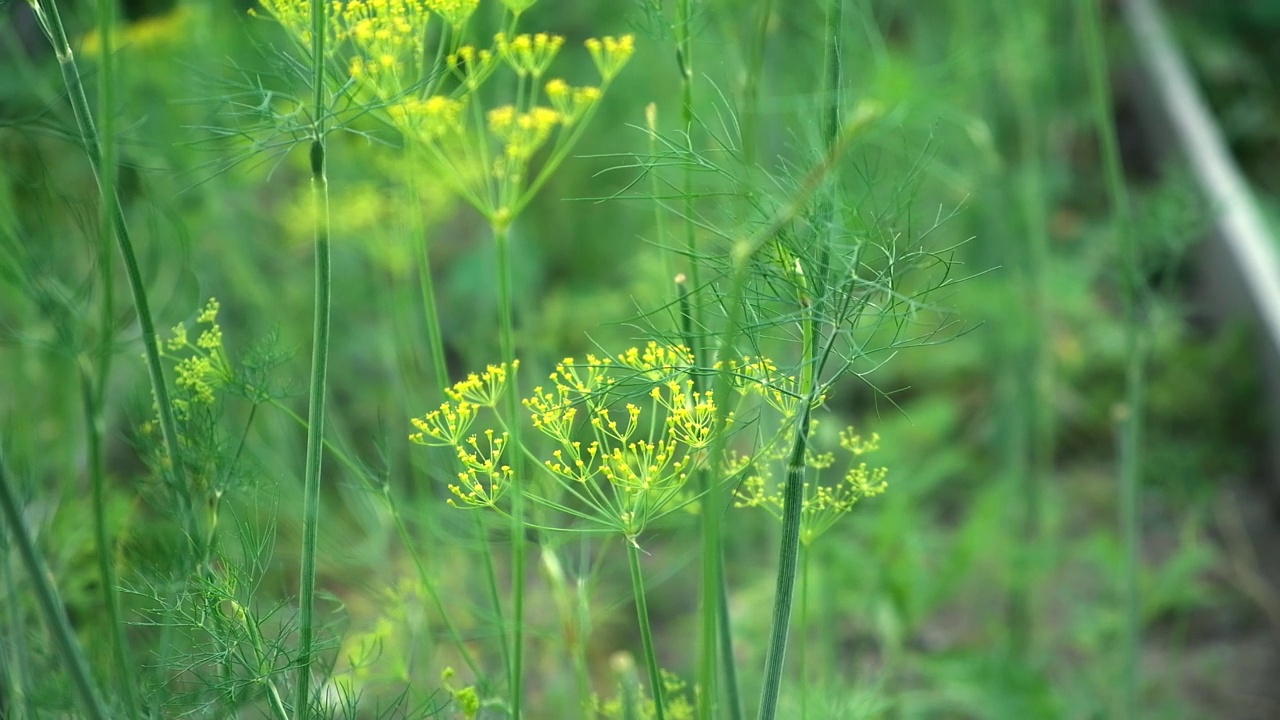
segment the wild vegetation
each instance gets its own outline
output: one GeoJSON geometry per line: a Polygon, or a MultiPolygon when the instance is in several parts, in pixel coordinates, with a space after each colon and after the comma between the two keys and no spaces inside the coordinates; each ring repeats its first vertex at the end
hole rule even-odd
{"type": "Polygon", "coordinates": [[[1273,701],[1241,684],[1230,631],[1222,656],[1197,644],[1204,627],[1262,628],[1275,603],[1259,577],[1232,482],[1251,473],[1260,408],[1244,333],[1195,328],[1187,310],[1188,249],[1211,217],[1178,171],[1136,172],[1113,82],[1123,40],[1096,2],[981,0],[943,3],[743,0],[556,4],[543,0],[265,0],[236,8],[184,2],[124,18],[113,0],[86,5],[11,1],[0,44],[0,392],[0,717],[533,718],[1158,718],[1264,716],[1273,701]]]}

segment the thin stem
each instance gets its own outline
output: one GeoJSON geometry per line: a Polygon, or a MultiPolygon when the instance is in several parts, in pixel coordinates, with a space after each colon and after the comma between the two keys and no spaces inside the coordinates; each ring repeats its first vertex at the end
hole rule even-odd
{"type": "Polygon", "coordinates": [[[320,505],[320,495],[331,304],[331,259],[329,229],[329,198],[325,162],[325,85],[324,44],[326,33],[326,6],[324,0],[311,0],[312,63],[314,96],[314,134],[310,146],[310,157],[315,262],[314,284],[313,338],[304,482],[302,551],[299,588],[300,602],[298,673],[294,710],[297,720],[307,720],[310,712],[311,665],[314,661],[314,602],[320,505]]]}
{"type": "MultiPolygon", "coordinates": [[[[440,329],[439,307],[435,299],[435,283],[431,268],[430,246],[426,237],[426,229],[422,223],[422,216],[416,205],[419,198],[419,186],[414,164],[410,163],[408,177],[415,209],[413,213],[416,235],[422,243],[422,251],[419,257],[420,264],[419,277],[422,299],[422,311],[426,316],[426,336],[431,357],[431,367],[435,375],[435,387],[442,395],[449,384],[448,364],[444,354],[444,334],[440,329]]],[[[498,591],[498,577],[494,570],[493,549],[489,543],[481,543],[490,602],[493,606],[494,618],[498,619],[499,628],[503,626],[502,604],[498,591]]],[[[512,665],[505,630],[499,629],[498,640],[504,666],[512,665]]],[[[477,537],[483,537],[485,530],[479,515],[471,515],[475,520],[477,537]]],[[[472,671],[479,679],[480,673],[469,651],[465,657],[472,671]]],[[[410,540],[407,535],[401,539],[407,545],[410,540]]],[[[451,633],[456,634],[450,621],[451,633]]]]}
{"type": "MultiPolygon", "coordinates": [[[[120,606],[114,551],[107,525],[106,502],[107,484],[104,449],[105,426],[104,411],[114,343],[114,277],[111,247],[112,223],[110,203],[100,204],[98,263],[101,299],[98,322],[100,338],[92,375],[82,366],[81,377],[82,400],[87,427],[95,536],[102,594],[110,631],[110,644],[116,667],[118,689],[128,717],[140,717],[135,670],[137,665],[132,662],[120,606]]],[[[117,170],[114,105],[116,65],[114,51],[115,0],[98,0],[98,29],[100,40],[98,116],[102,127],[100,142],[102,165],[100,182],[103,197],[116,197],[117,170]]]]}
{"type": "MultiPolygon", "coordinates": [[[[721,506],[723,500],[712,501],[707,495],[719,490],[719,483],[712,478],[708,468],[702,467],[697,472],[698,483],[707,512],[715,512],[716,518],[703,520],[704,551],[708,532],[715,532],[715,568],[708,568],[705,563],[702,571],[714,573],[713,583],[716,588],[715,626],[725,683],[724,694],[728,701],[729,719],[740,720],[743,714],[732,641],[732,624],[728,609],[727,584],[723,559],[723,543],[719,540],[720,534],[718,511],[711,510],[721,506]]],[[[679,275],[676,279],[681,320],[681,330],[685,343],[692,348],[695,341],[694,322],[690,299],[690,288],[684,275],[679,275]]]]}
{"type": "Polygon", "coordinates": [[[639,557],[639,548],[633,538],[626,538],[626,544],[633,591],[646,666],[648,672],[654,706],[654,720],[665,720],[664,699],[664,691],[655,651],[647,608],[647,604],[639,557]]]}
{"type": "MultiPolygon", "coordinates": [[[[510,675],[512,718],[519,720],[521,707],[523,646],[525,542],[525,521],[524,482],[513,482],[511,528],[512,556],[512,638],[510,646],[510,675]]],[[[500,341],[503,360],[508,368],[508,385],[505,400],[507,417],[511,418],[510,431],[511,447],[522,448],[518,380],[514,340],[513,299],[508,225],[493,226],[497,253],[497,271],[499,275],[499,300],[501,319],[501,334],[500,341]]],[[[521,457],[517,454],[511,461],[515,478],[520,478],[521,457]]]]}
{"type": "Polygon", "coordinates": [[[420,207],[420,189],[415,170],[416,164],[409,160],[407,173],[409,186],[412,223],[415,237],[421,247],[419,258],[419,273],[423,308],[425,317],[429,348],[437,390],[441,395],[449,384],[446,360],[430,257],[430,246],[420,207]]]}
{"type": "MultiPolygon", "coordinates": [[[[3,663],[8,701],[7,711],[11,720],[24,720],[28,717],[37,717],[34,709],[30,706],[25,669],[28,665],[26,656],[26,638],[27,624],[23,621],[22,604],[16,601],[6,602],[5,621],[7,625],[8,634],[5,646],[7,650],[3,663]]],[[[6,539],[6,533],[0,532],[0,587],[8,598],[19,597],[10,558],[9,545],[6,539]]]]}
{"type": "Polygon", "coordinates": [[[34,544],[21,512],[16,494],[2,459],[0,457],[0,512],[10,530],[10,536],[16,545],[35,589],[37,604],[44,616],[55,645],[67,668],[75,693],[86,716],[93,720],[105,720],[110,717],[92,677],[81,647],[76,639],[56,588],[51,581],[52,577],[34,544]]]}
{"type": "MultiPolygon", "coordinates": [[[[719,564],[721,553],[720,509],[723,504],[718,484],[710,479],[709,473],[699,472],[701,503],[704,510],[699,516],[702,531],[700,604],[699,683],[702,691],[699,696],[698,715],[701,720],[711,720],[715,714],[717,695],[717,679],[718,601],[716,595],[721,579],[719,564]]],[[[694,183],[693,168],[686,164],[682,178],[683,212],[685,219],[685,247],[688,257],[688,272],[691,288],[686,316],[690,331],[686,333],[691,351],[698,367],[709,367],[700,333],[705,327],[700,295],[702,288],[696,226],[694,222],[694,183]]],[[[693,129],[695,116],[693,86],[692,23],[692,0],[678,0],[675,21],[676,55],[681,85],[681,124],[690,154],[694,153],[693,129]]],[[[704,390],[705,379],[700,373],[696,383],[704,390]]]]}
{"type": "Polygon", "coordinates": [[[384,487],[384,497],[401,540],[404,544],[419,575],[419,578],[431,599],[434,606],[443,619],[450,638],[463,660],[476,678],[483,677],[479,666],[470,650],[462,640],[461,635],[445,608],[433,578],[428,571],[404,522],[389,493],[389,488],[384,487]]]}
{"type": "Polygon", "coordinates": [[[1142,282],[1130,217],[1131,208],[1121,162],[1116,131],[1113,120],[1106,54],[1097,0],[1086,0],[1078,4],[1086,51],[1095,128],[1099,137],[1108,195],[1111,203],[1124,286],[1127,323],[1127,356],[1125,400],[1120,421],[1119,520],[1124,551],[1121,576],[1124,616],[1121,656],[1120,704],[1118,718],[1137,718],[1140,713],[1140,687],[1139,648],[1141,640],[1140,598],[1138,585],[1143,426],[1146,374],[1146,338],[1142,282]]]}
{"type": "Polygon", "coordinates": [[[177,433],[177,428],[162,369],[155,328],[142,275],[117,192],[107,192],[115,184],[105,179],[103,150],[74,57],[55,2],[47,0],[28,0],[40,26],[50,42],[57,57],[68,96],[94,177],[98,185],[102,201],[108,209],[117,245],[123,261],[141,333],[147,370],[158,412],[163,440],[168,460],[168,469],[183,507],[189,544],[197,542],[194,511],[177,433]]]}
{"type": "Polygon", "coordinates": [[[487,532],[484,522],[479,513],[472,513],[477,538],[482,539],[481,544],[483,550],[481,554],[485,570],[486,588],[489,600],[497,627],[497,633],[503,666],[507,668],[511,668],[511,651],[507,636],[506,620],[502,605],[492,544],[483,540],[487,532]]]}
{"type": "Polygon", "coordinates": [[[718,564],[719,572],[717,580],[718,622],[722,672],[725,685],[723,694],[727,699],[729,720],[741,720],[744,716],[734,653],[731,618],[729,611],[727,584],[723,554],[723,543],[721,543],[721,552],[718,564]]]}
{"type": "Polygon", "coordinates": [[[1014,274],[1016,299],[1006,319],[1011,325],[1009,334],[1016,338],[1012,346],[1000,352],[1015,365],[1009,371],[1013,395],[1008,404],[1007,472],[1013,483],[1019,518],[1011,526],[1015,538],[1009,613],[1010,647],[1016,655],[1024,655],[1036,631],[1032,621],[1034,556],[1041,542],[1042,487],[1052,453],[1051,407],[1045,396],[1050,355],[1046,350],[1045,329],[1049,327],[1044,278],[1048,249],[1043,160],[1043,122],[1038,113],[1042,103],[1036,92],[1040,85],[1031,71],[1016,64],[1030,49],[1045,44],[1044,8],[1011,1],[997,12],[1008,25],[1003,35],[1009,39],[1004,62],[1011,63],[1009,76],[1016,121],[1020,173],[1006,173],[1011,184],[1009,194],[1017,199],[1024,227],[1018,236],[1026,240],[1005,247],[1014,274]]]}
{"type": "Polygon", "coordinates": [[[105,431],[103,413],[103,373],[99,362],[99,380],[97,385],[90,379],[88,369],[82,367],[80,380],[82,403],[85,418],[89,457],[88,462],[91,485],[95,542],[103,600],[109,627],[109,641],[114,664],[118,690],[127,709],[128,717],[140,717],[133,671],[135,667],[130,658],[119,599],[114,550],[108,530],[106,507],[106,474],[103,441],[105,431]]]}

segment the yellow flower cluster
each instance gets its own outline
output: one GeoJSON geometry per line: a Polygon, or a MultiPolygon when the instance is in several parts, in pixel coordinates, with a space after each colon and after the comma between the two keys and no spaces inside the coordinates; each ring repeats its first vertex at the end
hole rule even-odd
{"type": "MultiPolygon", "coordinates": [[[[546,382],[521,401],[535,428],[553,442],[541,466],[560,489],[530,483],[527,497],[635,538],[653,520],[691,501],[685,489],[692,473],[708,461],[705,450],[728,425],[721,422],[713,394],[693,390],[691,353],[684,347],[652,343],[643,349],[633,348],[612,359],[588,355],[582,364],[569,357],[558,363],[546,382]],[[570,506],[558,499],[565,492],[578,500],[570,506]],[[655,375],[638,389],[636,380],[646,378],[646,371],[655,375]]],[[[448,389],[449,402],[412,422],[417,431],[409,437],[420,444],[453,447],[462,466],[458,484],[450,486],[455,507],[494,507],[514,480],[512,468],[500,462],[509,437],[487,429],[482,437],[468,433],[482,407],[497,414],[500,400],[507,388],[509,370],[499,364],[448,389]]],[[[498,421],[505,427],[519,419],[509,418],[498,421]]]]}
{"type": "Polygon", "coordinates": [[[417,444],[436,446],[455,446],[460,444],[476,418],[478,406],[470,402],[460,401],[455,404],[447,402],[442,404],[437,410],[430,411],[422,417],[411,418],[411,422],[418,432],[410,435],[409,439],[417,444]]]}
{"type": "Polygon", "coordinates": [[[572,87],[562,79],[557,78],[547,82],[544,89],[553,107],[560,115],[560,123],[566,127],[570,127],[580,120],[602,97],[602,93],[599,88],[587,86],[581,87],[572,87]]]}
{"type": "Polygon", "coordinates": [[[497,67],[496,57],[490,49],[477,49],[469,44],[461,47],[456,51],[447,55],[446,64],[449,70],[458,80],[461,86],[467,94],[474,93],[493,72],[497,67]]]}
{"type": "MultiPolygon", "coordinates": [[[[501,464],[500,460],[509,439],[507,432],[497,436],[491,428],[484,432],[485,442],[483,448],[476,435],[469,436],[464,443],[459,443],[454,446],[463,469],[458,475],[460,484],[452,484],[447,487],[463,504],[473,507],[494,507],[510,485],[514,473],[510,466],[501,464]]],[[[448,502],[455,507],[459,504],[452,498],[448,502]]]]}
{"type": "MultiPolygon", "coordinates": [[[[505,157],[519,164],[510,166],[523,168],[523,164],[547,141],[555,127],[561,120],[561,116],[557,111],[544,107],[533,107],[527,112],[520,113],[512,104],[492,109],[488,114],[488,123],[490,132],[503,143],[505,157]]],[[[516,175],[514,180],[518,181],[520,176],[516,175]]]]}
{"type": "Polygon", "coordinates": [[[631,37],[588,41],[601,72],[601,86],[571,86],[560,78],[542,81],[564,45],[564,38],[549,33],[495,34],[491,49],[464,44],[444,56],[444,75],[457,84],[449,87],[437,81],[427,83],[424,98],[406,101],[391,113],[391,122],[406,135],[446,179],[495,226],[505,226],[524,208],[534,192],[565,158],[578,136],[577,131],[591,117],[609,84],[629,58],[634,42],[631,37]],[[464,113],[466,103],[478,103],[478,90],[502,66],[516,74],[515,102],[495,105],[485,112],[473,107],[464,113]],[[550,146],[549,159],[540,166],[537,177],[530,177],[533,156],[550,146]]]}
{"type": "Polygon", "coordinates": [[[493,37],[499,56],[521,77],[532,76],[535,80],[540,78],[547,70],[565,41],[563,37],[546,33],[522,34],[509,38],[506,34],[500,32],[493,37]]]}
{"type": "Polygon", "coordinates": [[[455,403],[470,402],[480,406],[495,407],[504,394],[509,374],[516,372],[519,367],[519,360],[515,360],[509,367],[506,363],[495,365],[488,365],[485,371],[480,374],[472,373],[464,380],[447,389],[445,392],[455,403]]]}
{"type": "MultiPolygon", "coordinates": [[[[770,359],[745,356],[736,360],[729,360],[726,364],[716,363],[715,370],[727,369],[731,376],[735,389],[744,394],[757,394],[769,405],[781,413],[785,419],[794,418],[803,404],[804,396],[799,379],[795,376],[783,374],[770,359]]],[[[821,406],[825,401],[825,394],[820,394],[814,399],[813,407],[821,406]]]]}
{"type": "Polygon", "coordinates": [[[630,34],[619,37],[606,36],[600,39],[592,38],[587,40],[585,44],[594,62],[599,73],[606,83],[612,81],[626,64],[634,52],[634,37],[630,34]]]}
{"type": "Polygon", "coordinates": [[[331,11],[335,21],[334,39],[337,43],[348,39],[356,53],[349,60],[348,73],[384,101],[398,97],[417,80],[418,75],[425,70],[422,36],[430,15],[423,0],[348,0],[345,5],[339,0],[334,0],[331,11]]]}
{"type": "Polygon", "coordinates": [[[190,339],[186,324],[178,324],[172,330],[169,338],[158,343],[162,356],[175,360],[175,385],[181,392],[171,401],[180,419],[189,416],[192,403],[211,405],[215,399],[214,390],[233,382],[233,371],[223,346],[222,330],[217,320],[220,304],[216,298],[210,298],[197,316],[196,321],[197,326],[205,326],[193,344],[190,339]]]}
{"type": "MultiPolygon", "coordinates": [[[[634,54],[634,39],[631,35],[586,40],[586,46],[600,74],[601,85],[573,87],[560,78],[541,83],[565,43],[563,37],[548,33],[515,33],[516,20],[535,0],[502,0],[513,17],[508,31],[495,34],[490,49],[460,44],[480,0],[326,0],[327,59],[351,77],[352,96],[401,131],[460,193],[496,226],[505,226],[520,212],[546,177],[566,158],[580,128],[592,114],[608,86],[634,54]],[[500,104],[486,112],[479,107],[478,90],[500,65],[508,67],[517,77],[513,103],[500,104]],[[555,148],[535,179],[528,177],[532,156],[550,143],[555,148]],[[432,65],[425,39],[436,36],[443,45],[432,54],[445,60],[438,69],[432,65]],[[427,28],[433,14],[445,26],[436,34],[427,28]],[[539,90],[545,91],[547,106],[539,104],[539,90]]],[[[307,0],[261,0],[261,6],[307,48],[311,43],[311,3],[307,0]]]]}
{"type": "MultiPolygon", "coordinates": [[[[834,453],[806,453],[806,465],[815,472],[814,482],[804,482],[801,515],[801,542],[807,547],[833,526],[838,519],[852,510],[857,503],[864,499],[878,496],[886,491],[888,469],[884,467],[870,468],[865,461],[849,467],[841,481],[831,486],[818,483],[817,475],[834,464],[834,453]]],[[[758,472],[745,478],[735,493],[735,507],[760,508],[781,521],[784,507],[783,489],[774,482],[770,464],[762,463],[757,466],[758,472]]],[[[840,432],[840,445],[854,457],[878,449],[879,436],[874,434],[865,442],[851,427],[840,432]]]]}
{"type": "Polygon", "coordinates": [[[692,472],[707,460],[702,450],[710,445],[719,430],[717,408],[711,393],[695,392],[687,373],[692,369],[692,356],[686,347],[652,343],[642,349],[632,348],[611,359],[588,356],[582,365],[566,358],[549,377],[549,389],[539,386],[525,402],[535,427],[558,445],[543,465],[550,475],[590,508],[590,517],[633,538],[650,522],[687,501],[686,487],[692,472]],[[648,399],[646,406],[632,402],[618,403],[621,393],[634,393],[637,376],[651,385],[641,396],[648,399]]]}

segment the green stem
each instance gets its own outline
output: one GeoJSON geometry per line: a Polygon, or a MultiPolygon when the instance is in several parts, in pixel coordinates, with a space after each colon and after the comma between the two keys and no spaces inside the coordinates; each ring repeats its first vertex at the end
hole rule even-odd
{"type": "MultiPolygon", "coordinates": [[[[714,510],[722,506],[720,484],[716,482],[708,468],[702,467],[697,472],[698,482],[703,503],[708,512],[714,512],[716,517],[703,519],[703,542],[705,551],[708,533],[714,533],[714,568],[703,564],[704,582],[709,578],[716,589],[714,620],[725,685],[724,694],[727,699],[730,720],[740,720],[743,716],[741,699],[733,650],[732,625],[728,607],[728,595],[723,558],[719,512],[714,510]]],[[[681,330],[685,342],[690,348],[695,347],[694,319],[690,301],[690,289],[685,276],[681,275],[676,278],[681,321],[681,330]]],[[[704,614],[703,621],[708,621],[704,614]]]]}
{"type": "Polygon", "coordinates": [[[434,581],[416,547],[400,514],[389,494],[389,488],[384,487],[384,497],[399,535],[409,553],[420,579],[438,613],[442,616],[451,640],[466,664],[476,678],[481,678],[482,674],[478,664],[470,650],[463,641],[460,633],[447,612],[434,581]]]}
{"type": "Polygon", "coordinates": [[[501,655],[503,667],[510,669],[511,665],[510,643],[508,641],[505,614],[503,610],[497,576],[497,570],[492,545],[484,539],[488,532],[479,513],[472,513],[476,534],[483,548],[482,559],[484,565],[487,591],[497,627],[501,655]]]}
{"type": "Polygon", "coordinates": [[[762,0],[759,4],[759,13],[749,57],[744,89],[741,142],[744,162],[750,169],[755,163],[758,143],[757,130],[759,123],[759,102],[761,81],[763,77],[769,24],[772,17],[774,0],[762,0]]]}
{"type": "MultiPolygon", "coordinates": [[[[429,348],[437,390],[442,395],[449,384],[446,359],[430,257],[430,246],[418,207],[419,190],[416,174],[411,166],[409,172],[409,182],[412,194],[414,225],[422,249],[419,257],[422,304],[426,320],[429,348]]],[[[511,667],[511,656],[506,636],[504,614],[502,610],[491,544],[483,543],[483,558],[492,610],[497,621],[501,652],[504,666],[511,667]]],[[[441,606],[440,611],[448,626],[450,632],[472,671],[479,678],[481,674],[474,658],[461,643],[456,630],[441,606]]],[[[485,528],[478,514],[474,516],[478,537],[483,537],[485,528]]],[[[417,555],[410,545],[411,538],[406,533],[402,533],[402,540],[418,562],[417,555]]],[[[424,583],[428,580],[424,568],[418,567],[424,583]]]]}
{"type": "Polygon", "coordinates": [[[446,360],[430,257],[430,244],[419,204],[421,195],[414,163],[409,161],[408,179],[414,236],[421,245],[419,273],[423,308],[425,316],[428,342],[437,390],[442,394],[449,384],[446,360]]]}
{"type": "Polygon", "coordinates": [[[35,590],[37,603],[43,613],[54,643],[66,666],[76,695],[86,716],[92,720],[105,720],[110,717],[92,677],[81,647],[76,639],[56,588],[51,581],[52,576],[35,546],[22,515],[17,496],[1,458],[0,461],[0,512],[9,528],[11,536],[25,565],[35,590]]]}
{"type": "Polygon", "coordinates": [[[129,717],[140,717],[136,692],[136,682],[132,674],[135,667],[130,658],[119,599],[114,550],[108,530],[106,507],[106,476],[103,438],[105,433],[102,398],[104,378],[99,360],[99,380],[96,386],[89,376],[89,371],[82,367],[80,382],[88,445],[95,542],[103,600],[106,611],[112,657],[115,664],[116,683],[129,717]]]}
{"type": "MultiPolygon", "coordinates": [[[[808,663],[809,655],[808,651],[809,609],[809,599],[812,559],[812,553],[808,543],[800,546],[800,563],[801,567],[800,590],[800,616],[798,632],[800,641],[799,646],[799,672],[803,682],[808,683],[810,678],[808,663]]],[[[807,720],[809,705],[808,701],[810,692],[801,692],[801,720],[807,720]]]]}
{"type": "Polygon", "coordinates": [[[806,471],[805,458],[811,418],[811,407],[814,396],[812,392],[805,399],[788,459],[786,479],[783,490],[784,499],[781,543],[769,642],[758,719],[772,720],[776,715],[780,693],[783,665],[788,637],[796,576],[802,513],[803,491],[806,471]]]}
{"type": "MultiPolygon", "coordinates": [[[[523,485],[521,478],[521,456],[517,454],[511,460],[515,480],[512,491],[511,539],[512,545],[512,637],[510,645],[510,676],[512,716],[514,720],[519,720],[521,707],[523,647],[525,542],[525,507],[523,485]]],[[[514,310],[509,241],[509,227],[504,224],[493,226],[496,246],[501,322],[500,340],[502,357],[508,368],[508,385],[505,397],[506,413],[510,419],[510,447],[522,449],[518,376],[515,351],[513,314],[514,310]]]]}
{"type": "Polygon", "coordinates": [[[727,699],[729,720],[741,720],[744,716],[733,646],[732,625],[729,610],[727,582],[723,557],[723,543],[721,543],[721,553],[718,564],[719,570],[717,581],[718,618],[722,673],[725,684],[724,695],[727,699]]]}
{"type": "Polygon", "coordinates": [[[314,661],[314,602],[320,505],[320,495],[331,306],[331,258],[329,228],[329,197],[326,173],[325,140],[325,71],[326,3],[322,0],[311,0],[312,65],[314,90],[314,134],[310,146],[311,189],[314,212],[314,250],[315,254],[313,336],[304,482],[302,553],[299,585],[300,605],[298,671],[294,710],[297,720],[307,720],[310,713],[311,666],[314,661]]]}
{"type": "MultiPolygon", "coordinates": [[[[92,375],[82,367],[81,378],[82,399],[87,427],[95,536],[102,594],[110,631],[110,645],[116,666],[116,679],[127,717],[141,717],[134,675],[136,665],[131,660],[119,599],[115,555],[108,528],[106,509],[105,425],[104,412],[114,344],[114,278],[111,248],[112,222],[110,204],[103,202],[100,207],[98,262],[101,299],[98,322],[100,337],[92,375]]],[[[114,54],[115,0],[98,0],[98,29],[100,41],[98,116],[102,125],[101,142],[101,192],[104,197],[115,197],[117,170],[114,109],[116,64],[114,54]]]]}
{"type": "Polygon", "coordinates": [[[821,100],[825,106],[822,118],[822,130],[827,150],[836,140],[840,125],[841,95],[841,59],[840,36],[843,23],[843,0],[829,0],[826,11],[825,26],[825,48],[823,82],[821,100]]]}
{"type": "Polygon", "coordinates": [[[1049,372],[1045,330],[1050,326],[1044,284],[1048,247],[1043,161],[1043,125],[1038,108],[1046,103],[1036,96],[1037,84],[1032,73],[1015,65],[1032,49],[1046,43],[1043,10],[1012,1],[997,13],[1008,25],[1003,35],[1010,40],[1004,61],[1009,62],[1021,173],[1005,173],[1011,182],[1010,195],[1018,199],[1025,241],[1006,248],[1016,283],[1015,309],[1008,317],[1016,342],[1002,354],[1016,364],[1009,371],[1014,397],[1009,401],[1010,427],[1008,472],[1015,485],[1019,518],[1011,526],[1017,539],[1010,596],[1009,634],[1014,655],[1024,655],[1036,631],[1032,621],[1035,554],[1041,542],[1042,488],[1052,456],[1051,404],[1045,396],[1049,372]]]}
{"type": "MultiPolygon", "coordinates": [[[[28,717],[36,717],[35,711],[30,705],[25,669],[28,665],[26,654],[26,640],[27,624],[23,621],[21,603],[16,601],[6,602],[5,620],[8,632],[3,667],[8,695],[7,713],[10,720],[24,720],[28,717]]],[[[19,597],[10,558],[9,546],[5,533],[0,532],[0,587],[8,598],[19,597]]]]}
{"type": "Polygon", "coordinates": [[[645,589],[641,572],[638,546],[633,538],[627,538],[626,540],[631,579],[643,649],[654,705],[654,720],[665,720],[664,699],[664,691],[655,651],[648,613],[645,589]]]}
{"type": "MultiPolygon", "coordinates": [[[[700,472],[703,511],[699,515],[702,532],[701,557],[699,672],[700,694],[698,704],[698,717],[702,720],[711,720],[715,714],[718,694],[717,681],[718,600],[716,588],[722,585],[719,559],[721,555],[720,511],[723,503],[719,486],[706,472],[700,472]]],[[[706,349],[701,337],[705,327],[704,321],[697,232],[694,220],[694,176],[691,164],[685,164],[682,181],[683,211],[685,219],[685,247],[688,257],[688,277],[691,286],[685,316],[689,346],[698,367],[707,368],[706,349]]],[[[692,24],[692,0],[678,0],[675,25],[676,53],[681,85],[681,123],[690,156],[694,153],[693,129],[695,116],[693,86],[692,24]]],[[[700,389],[705,389],[705,379],[700,375],[697,381],[700,389]]]]}
{"type": "Polygon", "coordinates": [[[1097,0],[1085,0],[1079,4],[1088,65],[1094,124],[1099,137],[1108,195],[1111,203],[1124,287],[1127,328],[1127,357],[1125,399],[1120,425],[1119,520],[1124,551],[1121,577],[1124,617],[1121,651],[1120,705],[1117,717],[1136,718],[1140,713],[1140,682],[1139,654],[1141,639],[1141,621],[1138,577],[1140,569],[1139,557],[1143,427],[1146,377],[1146,337],[1142,280],[1131,224],[1131,208],[1120,157],[1116,131],[1113,120],[1106,54],[1097,0]]]}
{"type": "Polygon", "coordinates": [[[189,543],[196,543],[195,516],[180,447],[174,415],[163,373],[155,328],[142,276],[118,194],[111,190],[113,183],[105,178],[103,150],[74,57],[55,3],[49,0],[46,7],[45,0],[27,0],[57,57],[68,96],[94,177],[98,185],[102,201],[108,209],[116,240],[124,265],[142,337],[147,370],[158,412],[163,440],[175,488],[182,503],[189,543]]]}

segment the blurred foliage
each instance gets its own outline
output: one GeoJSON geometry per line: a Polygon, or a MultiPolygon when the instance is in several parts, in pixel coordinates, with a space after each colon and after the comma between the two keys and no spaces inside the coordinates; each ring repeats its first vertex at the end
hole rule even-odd
{"type": "MultiPolygon", "coordinates": [[[[889,121],[845,160],[849,232],[955,257],[958,282],[919,311],[959,319],[948,331],[866,359],[826,402],[842,421],[879,434],[892,488],[815,546],[814,623],[801,633],[823,662],[816,678],[803,678],[813,717],[1108,718],[1119,624],[1114,441],[1125,349],[1114,251],[1072,16],[1052,3],[878,1],[846,4],[844,104],[872,98],[890,109],[889,121]],[[1043,432],[1041,541],[1019,536],[1020,476],[1008,458],[1043,432]],[[1030,637],[1009,638],[1008,590],[1026,581],[1033,599],[1030,637]],[[1030,386],[1045,422],[1016,413],[1030,386]],[[1021,384],[1018,373],[1032,364],[1045,371],[1021,384]],[[1010,569],[1030,558],[1028,579],[1010,569]]],[[[333,621],[326,641],[336,669],[330,699],[361,691],[383,708],[451,703],[437,679],[452,657],[379,493],[407,498],[410,531],[424,542],[467,637],[491,640],[494,622],[473,581],[486,526],[445,512],[442,456],[409,452],[407,419],[434,405],[416,258],[429,239],[452,378],[497,360],[495,254],[483,222],[430,176],[406,192],[398,137],[360,120],[330,143],[335,261],[330,439],[349,462],[329,461],[320,575],[333,621]],[[428,237],[415,237],[413,213],[425,218],[428,237]]],[[[285,36],[234,6],[133,4],[119,38],[121,188],[160,328],[192,320],[207,297],[221,298],[228,354],[272,359],[271,383],[282,407],[302,414],[310,320],[310,217],[305,150],[283,144],[273,154],[227,131],[287,107],[288,82],[272,72],[285,36]]],[[[30,500],[29,512],[73,620],[98,667],[107,661],[84,492],[87,485],[75,365],[94,345],[96,195],[52,59],[15,2],[0,30],[0,416],[0,441],[30,500]]],[[[1202,705],[1177,672],[1159,673],[1158,652],[1182,653],[1200,682],[1229,688],[1240,666],[1220,665],[1185,639],[1185,627],[1225,617],[1259,625],[1209,519],[1228,481],[1255,474],[1263,427],[1253,339],[1246,328],[1204,328],[1194,305],[1195,248],[1209,213],[1177,172],[1133,179],[1142,261],[1153,299],[1142,586],[1151,717],[1249,717],[1202,705]]],[[[651,325],[674,325],[658,308],[672,295],[662,248],[676,244],[672,211],[660,236],[653,201],[635,201],[633,189],[648,184],[644,106],[655,102],[662,131],[679,136],[679,85],[669,34],[648,3],[538,3],[528,21],[571,38],[636,31],[637,54],[572,157],[512,230],[517,314],[529,377],[541,377],[562,357],[633,345],[651,325]]],[[[298,553],[302,432],[289,415],[264,408],[249,437],[218,522],[227,564],[249,567],[238,584],[174,599],[166,585],[181,528],[145,490],[151,403],[123,279],[117,272],[115,358],[107,417],[111,525],[139,646],[165,633],[195,631],[230,598],[250,609],[235,657],[249,657],[255,642],[287,646],[298,553]]],[[[775,3],[766,36],[758,168],[733,166],[744,70],[760,2],[695,3],[699,132],[729,139],[720,157],[742,180],[801,176],[820,154],[821,3],[775,3]]],[[[1279,5],[1261,1],[1181,4],[1178,25],[1238,155],[1262,190],[1275,191],[1279,5]]],[[[552,547],[590,597],[585,654],[602,706],[620,694],[605,658],[635,645],[621,551],[573,540],[552,547]]],[[[726,555],[739,658],[750,698],[766,635],[775,526],[751,513],[734,512],[726,555]]],[[[693,540],[676,529],[645,546],[658,642],[673,673],[692,678],[693,540]]],[[[551,589],[536,583],[530,599],[539,704],[574,702],[552,640],[563,630],[551,589]]],[[[22,626],[37,702],[64,709],[38,623],[22,626]]],[[[746,206],[730,195],[700,198],[708,236],[747,225],[746,206]]],[[[9,559],[0,604],[28,621],[35,611],[15,561],[9,559]]],[[[228,394],[218,399],[224,431],[248,426],[255,402],[228,394]]],[[[94,66],[88,6],[73,16],[83,64],[94,66]]],[[[236,665],[236,686],[251,694],[256,670],[236,665]]],[[[4,618],[2,651],[13,651],[15,624],[4,618]]],[[[589,73],[584,52],[566,75],[589,73]]]]}

